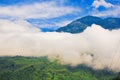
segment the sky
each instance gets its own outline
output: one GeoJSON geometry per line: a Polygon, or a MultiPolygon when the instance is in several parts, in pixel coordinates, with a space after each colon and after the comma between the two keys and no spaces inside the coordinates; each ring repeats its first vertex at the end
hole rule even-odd
{"type": "Polygon", "coordinates": [[[12,22],[21,20],[29,22],[32,25],[38,28],[43,29],[49,28],[50,29],[56,29],[60,27],[62,27],[66,25],[76,19],[80,18],[84,16],[91,15],[101,17],[120,17],[120,0],[0,0],[0,19],[3,19],[12,21],[14,21],[12,22]]]}

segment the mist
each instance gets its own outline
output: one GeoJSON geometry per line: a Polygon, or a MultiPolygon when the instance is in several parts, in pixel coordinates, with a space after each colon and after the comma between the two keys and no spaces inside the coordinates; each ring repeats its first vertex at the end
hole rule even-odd
{"type": "Polygon", "coordinates": [[[101,69],[108,68],[111,70],[116,71],[120,71],[120,29],[110,31],[106,29],[103,29],[101,26],[93,24],[92,26],[87,28],[84,32],[78,34],[74,34],[62,32],[45,32],[47,33],[42,32],[38,29],[28,23],[23,20],[14,21],[0,20],[0,56],[18,56],[16,55],[23,56],[36,56],[34,57],[48,56],[49,59],[57,59],[63,64],[69,64],[72,66],[76,66],[80,64],[84,64],[95,69],[101,69]]]}

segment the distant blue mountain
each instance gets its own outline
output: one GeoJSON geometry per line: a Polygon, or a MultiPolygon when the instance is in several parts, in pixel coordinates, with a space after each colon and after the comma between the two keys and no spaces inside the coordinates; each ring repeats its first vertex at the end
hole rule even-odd
{"type": "Polygon", "coordinates": [[[103,19],[98,17],[92,16],[86,16],[84,17],[83,17],[74,21],[67,25],[63,27],[57,29],[56,31],[59,32],[64,32],[75,33],[79,33],[84,31],[87,27],[93,25],[91,24],[96,24],[101,26],[106,29],[113,30],[111,29],[116,29],[120,28],[120,18],[107,18],[103,19]]]}

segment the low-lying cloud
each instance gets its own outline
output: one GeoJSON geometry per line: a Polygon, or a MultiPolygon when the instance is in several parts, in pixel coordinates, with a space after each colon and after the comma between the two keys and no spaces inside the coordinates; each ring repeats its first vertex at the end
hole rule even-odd
{"type": "Polygon", "coordinates": [[[52,59],[56,59],[60,60],[61,63],[65,64],[69,64],[73,66],[75,66],[79,64],[85,64],[94,68],[95,69],[99,69],[108,68],[112,70],[119,71],[120,71],[120,29],[118,30],[114,30],[110,31],[102,28],[102,27],[99,26],[94,24],[90,27],[87,28],[83,33],[75,34],[66,33],[50,32],[45,33],[41,32],[35,28],[30,26],[28,30],[28,25],[23,26],[25,27],[19,26],[18,25],[20,24],[16,23],[16,25],[10,25],[13,23],[9,22],[8,21],[6,25],[6,21],[3,21],[3,24],[1,21],[0,26],[0,56],[14,56],[18,55],[23,56],[34,56],[38,57],[43,56],[47,56],[52,59]],[[24,31],[20,31],[22,30],[18,29],[22,27],[24,31]],[[5,28],[4,29],[2,28],[1,27],[1,26],[5,28]],[[16,31],[17,28],[17,33],[16,31]],[[35,30],[33,31],[30,30],[35,30]]]}

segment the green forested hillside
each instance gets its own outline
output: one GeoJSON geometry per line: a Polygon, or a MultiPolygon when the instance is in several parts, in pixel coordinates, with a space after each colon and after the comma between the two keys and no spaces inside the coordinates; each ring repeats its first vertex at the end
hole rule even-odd
{"type": "Polygon", "coordinates": [[[52,61],[54,60],[48,60],[48,58],[46,57],[41,57],[37,58],[33,57],[22,57],[16,56],[18,57],[0,57],[0,80],[111,80],[116,74],[113,73],[109,71],[105,70],[94,70],[91,68],[87,67],[84,65],[80,65],[76,67],[72,67],[68,65],[62,65],[56,60],[52,61]]]}

